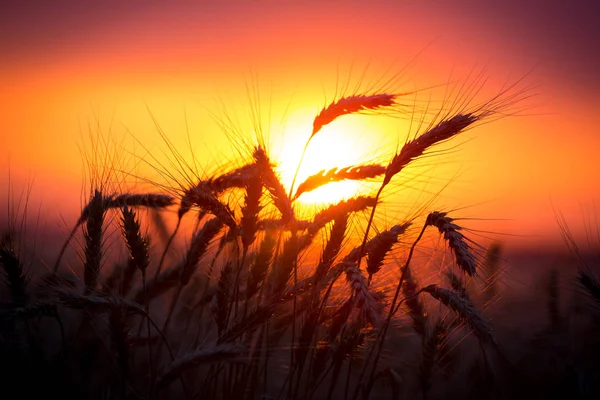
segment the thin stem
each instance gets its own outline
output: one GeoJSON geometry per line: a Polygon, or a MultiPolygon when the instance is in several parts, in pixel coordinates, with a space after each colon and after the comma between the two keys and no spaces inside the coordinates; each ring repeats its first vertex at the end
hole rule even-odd
{"type": "Polygon", "coordinates": [[[181,216],[178,220],[177,224],[173,233],[170,237],[161,256],[154,278],[156,279],[159,275],[161,271],[166,255],[171,244],[179,229],[181,222],[181,216]]]}
{"type": "MultiPolygon", "coordinates": [[[[295,220],[292,227],[292,235],[296,244],[295,249],[295,255],[293,263],[294,286],[295,290],[293,300],[293,310],[292,329],[290,360],[290,365],[292,368],[289,387],[288,399],[294,388],[293,381],[294,368],[293,370],[294,363],[294,359],[295,349],[294,347],[296,330],[296,323],[297,301],[298,282],[297,281],[297,264],[298,258],[297,245],[297,241],[296,234],[297,236],[295,220]]],[[[297,391],[294,395],[294,400],[296,397],[297,391]]]]}
{"type": "MultiPolygon", "coordinates": [[[[146,279],[146,271],[142,269],[142,277],[146,312],[149,316],[146,318],[147,326],[147,337],[150,338],[151,334],[150,333],[149,306],[149,302],[147,294],[146,279]]],[[[153,386],[153,373],[152,366],[153,368],[152,355],[151,342],[149,339],[148,343],[148,358],[149,386],[147,387],[152,388],[153,386]]],[[[149,392],[148,397],[150,400],[151,396],[151,392],[149,392]]]]}
{"type": "Polygon", "coordinates": [[[77,229],[81,224],[78,222],[74,227],[67,238],[60,251],[56,261],[53,268],[54,275],[58,272],[59,265],[62,258],[70,242],[74,236],[76,232],[77,229]]]}
{"type": "Polygon", "coordinates": [[[294,175],[289,191],[288,197],[292,200],[292,195],[295,184],[299,170],[300,170],[307,148],[310,142],[310,138],[306,143],[304,147],[303,151],[294,175]]]}
{"type": "Polygon", "coordinates": [[[360,270],[360,264],[365,252],[368,236],[372,223],[378,202],[381,194],[387,183],[383,183],[379,189],[376,195],[375,199],[375,203],[372,208],[370,216],[365,232],[362,243],[361,248],[357,262],[357,269],[360,270]]]}

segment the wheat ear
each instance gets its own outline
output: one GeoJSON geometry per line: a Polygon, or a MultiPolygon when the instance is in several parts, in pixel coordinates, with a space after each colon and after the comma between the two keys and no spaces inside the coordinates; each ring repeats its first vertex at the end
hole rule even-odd
{"type": "Polygon", "coordinates": [[[289,195],[291,197],[297,177],[299,171],[306,153],[309,144],[313,137],[326,125],[332,122],[336,119],[344,115],[376,110],[385,107],[393,106],[398,95],[394,94],[378,93],[380,94],[362,95],[355,95],[343,97],[323,108],[313,121],[313,129],[311,134],[304,147],[291,184],[289,195]]]}
{"type": "Polygon", "coordinates": [[[356,95],[343,97],[323,108],[315,118],[313,122],[313,130],[309,140],[320,131],[322,127],[332,122],[341,116],[363,112],[376,110],[385,107],[389,107],[396,104],[397,94],[379,93],[380,94],[362,95],[356,95]]]}
{"type": "MultiPolygon", "coordinates": [[[[126,193],[119,195],[110,195],[102,199],[102,206],[105,210],[111,208],[121,208],[126,206],[133,207],[137,207],[141,206],[149,208],[158,209],[164,208],[174,204],[174,198],[170,196],[159,194],[132,194],[126,193]]],[[[70,232],[58,255],[53,269],[56,274],[61,260],[68,245],[73,238],[77,230],[88,218],[93,207],[98,207],[98,204],[93,205],[94,199],[92,199],[83,209],[75,225],[70,232]]]]}
{"type": "Polygon", "coordinates": [[[26,288],[27,286],[27,281],[22,264],[17,255],[13,245],[12,239],[10,235],[5,235],[0,240],[0,264],[4,270],[6,282],[10,289],[13,305],[16,307],[24,306],[27,300],[26,288]]]}
{"type": "Polygon", "coordinates": [[[465,298],[458,292],[451,289],[441,288],[436,285],[429,285],[420,290],[429,294],[459,315],[463,321],[469,325],[481,343],[493,344],[497,348],[497,343],[488,324],[484,320],[479,312],[470,301],[465,298]]]}
{"type": "Polygon", "coordinates": [[[103,205],[103,198],[101,192],[96,190],[94,195],[89,205],[90,209],[84,234],[85,240],[85,257],[84,274],[85,294],[89,293],[95,290],[101,266],[103,253],[102,248],[103,227],[105,212],[103,205]]]}
{"type": "Polygon", "coordinates": [[[273,165],[270,160],[265,149],[261,147],[257,147],[253,154],[263,185],[270,192],[274,204],[281,214],[283,222],[287,224],[296,220],[290,197],[286,192],[279,178],[273,169],[273,165]]]}
{"type": "Polygon", "coordinates": [[[474,258],[469,245],[468,245],[464,236],[460,231],[462,228],[453,222],[454,220],[446,215],[448,213],[435,211],[429,214],[425,225],[437,227],[439,231],[444,237],[453,253],[454,253],[457,265],[466,273],[471,276],[476,275],[476,266],[477,264],[474,258]]]}
{"type": "Polygon", "coordinates": [[[315,174],[310,176],[303,182],[299,185],[292,199],[294,200],[303,194],[314,190],[329,183],[347,180],[364,180],[377,177],[384,174],[386,170],[386,167],[375,164],[371,164],[367,165],[351,166],[343,168],[333,168],[329,170],[323,170],[315,174]]]}

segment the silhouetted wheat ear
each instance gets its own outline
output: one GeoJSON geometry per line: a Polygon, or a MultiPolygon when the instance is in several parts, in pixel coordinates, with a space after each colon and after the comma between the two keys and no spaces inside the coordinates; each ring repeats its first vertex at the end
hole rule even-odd
{"type": "MultiPolygon", "coordinates": [[[[396,225],[389,230],[383,231],[378,234],[366,242],[365,247],[365,254],[374,253],[378,251],[378,247],[383,243],[388,242],[390,237],[394,235],[394,231],[397,233],[396,237],[404,233],[406,229],[410,226],[410,223],[406,223],[402,224],[396,225]]],[[[347,254],[343,259],[344,262],[357,262],[359,258],[362,248],[363,247],[359,245],[347,254]]]]}
{"type": "Polygon", "coordinates": [[[249,273],[246,291],[246,298],[249,299],[257,293],[264,281],[272,261],[277,243],[275,236],[275,232],[271,231],[267,231],[260,245],[259,250],[254,259],[251,265],[249,273]]]}
{"type": "Polygon", "coordinates": [[[283,293],[288,284],[296,262],[299,253],[299,249],[304,242],[299,240],[298,236],[292,233],[292,236],[287,239],[284,244],[281,252],[278,256],[271,274],[272,292],[275,295],[283,293]]]}
{"type": "Polygon", "coordinates": [[[292,199],[296,199],[301,195],[316,189],[329,183],[347,180],[364,180],[377,177],[384,174],[386,170],[386,167],[374,164],[367,165],[351,166],[343,168],[333,168],[329,170],[323,170],[309,177],[299,185],[292,199]]]}
{"type": "Polygon", "coordinates": [[[348,213],[344,213],[336,218],[335,217],[330,233],[329,239],[324,249],[319,263],[315,271],[313,280],[315,287],[326,276],[331,266],[340,252],[345,236],[346,231],[348,224],[348,213]]]}
{"type": "Polygon", "coordinates": [[[590,272],[582,268],[578,268],[578,274],[577,279],[580,284],[587,292],[596,302],[600,303],[600,281],[590,272]]]}
{"type": "Polygon", "coordinates": [[[312,293],[306,301],[309,305],[301,328],[295,355],[296,362],[300,367],[300,375],[310,349],[310,345],[314,335],[319,326],[319,318],[322,312],[321,305],[327,303],[330,292],[327,292],[323,297],[319,296],[321,288],[329,282],[325,278],[330,268],[340,251],[345,235],[348,223],[348,213],[344,213],[335,219],[330,232],[330,236],[324,249],[319,263],[311,279],[310,276],[298,285],[303,285],[305,281],[308,285],[312,285],[312,293]]]}
{"type": "Polygon", "coordinates": [[[193,205],[197,206],[202,210],[208,211],[220,219],[228,226],[232,229],[236,230],[236,223],[233,217],[232,211],[225,205],[218,200],[210,189],[210,188],[203,184],[199,184],[193,188],[188,190],[181,199],[181,204],[179,212],[179,216],[181,217],[184,210],[189,210],[193,205]]]}
{"type": "MultiPolygon", "coordinates": [[[[133,207],[143,207],[155,209],[160,209],[168,207],[175,204],[175,198],[171,196],[167,195],[150,193],[142,194],[122,193],[124,194],[113,194],[106,196],[102,196],[102,207],[106,210],[114,208],[133,207]]],[[[77,226],[78,226],[87,220],[94,206],[94,197],[83,209],[77,222],[77,226]]]]}
{"type": "Polygon", "coordinates": [[[374,207],[376,203],[376,198],[369,196],[357,196],[357,197],[341,201],[338,203],[330,206],[318,212],[314,217],[311,223],[306,227],[309,234],[315,234],[328,223],[338,218],[347,213],[357,213],[365,210],[368,208],[374,207]]]}
{"type": "Polygon", "coordinates": [[[395,100],[398,95],[394,94],[380,93],[382,94],[362,95],[358,95],[343,97],[324,108],[315,118],[313,122],[313,129],[310,139],[323,128],[322,127],[332,122],[336,119],[344,115],[376,110],[380,108],[392,106],[396,104],[395,100]]]}
{"type": "Polygon", "coordinates": [[[216,324],[217,324],[218,334],[220,336],[227,326],[227,316],[229,308],[229,298],[235,277],[233,273],[234,272],[233,265],[228,262],[222,267],[219,280],[217,285],[217,289],[211,303],[211,308],[216,324]]]}
{"type": "Polygon", "coordinates": [[[102,247],[103,243],[103,227],[105,212],[103,205],[103,198],[102,193],[96,190],[94,195],[89,204],[89,213],[87,219],[86,228],[84,232],[85,244],[85,255],[84,276],[85,292],[88,293],[94,291],[96,287],[102,262],[103,251],[102,247]]]}
{"type": "Polygon", "coordinates": [[[274,169],[265,149],[261,147],[257,147],[253,154],[263,185],[269,192],[276,208],[278,209],[282,216],[282,221],[286,224],[295,220],[295,215],[291,201],[274,169]]]}
{"type": "Polygon", "coordinates": [[[246,348],[237,344],[223,344],[210,348],[189,352],[182,357],[174,361],[162,374],[158,379],[156,383],[157,390],[163,388],[182,375],[186,371],[202,364],[231,361],[230,360],[241,357],[246,352],[246,348]]]}
{"type": "Polygon", "coordinates": [[[404,224],[396,225],[388,230],[382,232],[373,238],[368,249],[366,249],[367,259],[367,271],[370,280],[373,275],[380,271],[385,257],[390,252],[392,248],[398,241],[399,236],[405,233],[410,224],[409,222],[404,224]]]}
{"type": "Polygon", "coordinates": [[[439,319],[433,327],[428,331],[426,336],[422,342],[422,353],[421,364],[419,368],[419,374],[421,382],[421,387],[424,394],[429,390],[431,378],[434,366],[439,357],[442,349],[446,344],[448,332],[443,320],[439,319]]]}
{"type": "Polygon", "coordinates": [[[27,281],[22,264],[18,257],[14,248],[12,237],[9,235],[4,235],[0,240],[0,263],[4,271],[5,278],[4,279],[11,292],[12,302],[15,307],[24,306],[27,300],[26,289],[27,285],[27,281]]]}
{"type": "Polygon", "coordinates": [[[202,182],[202,185],[207,186],[214,194],[220,194],[229,189],[236,188],[243,188],[249,185],[252,180],[259,176],[259,169],[255,163],[251,163],[208,179],[202,182]]]}
{"type": "Polygon", "coordinates": [[[175,198],[168,195],[148,193],[144,194],[137,194],[126,193],[118,195],[112,195],[104,198],[103,205],[105,209],[113,208],[134,207],[143,207],[155,209],[162,209],[175,204],[175,198]]]}
{"type": "Polygon", "coordinates": [[[429,214],[426,221],[426,226],[434,226],[438,228],[439,232],[443,235],[455,257],[457,265],[466,273],[471,276],[476,275],[476,268],[477,264],[474,258],[469,245],[468,245],[464,236],[460,231],[462,228],[454,223],[452,218],[448,217],[447,213],[435,211],[429,214]]]}
{"type": "Polygon", "coordinates": [[[382,185],[386,186],[396,174],[400,173],[411,161],[419,157],[429,148],[437,144],[449,139],[458,134],[481,118],[473,114],[460,114],[439,123],[434,127],[423,134],[405,144],[397,155],[396,154],[388,166],[386,172],[382,185]]]}
{"type": "Polygon", "coordinates": [[[346,213],[354,213],[362,211],[369,207],[373,207],[376,203],[374,198],[362,196],[358,196],[358,197],[343,201],[341,201],[322,210],[317,213],[312,221],[307,223],[306,221],[297,221],[295,225],[295,229],[302,230],[306,229],[307,233],[299,238],[297,251],[300,253],[311,245],[318,232],[330,222],[340,217],[346,213]]]}
{"type": "MultiPolygon", "coordinates": [[[[175,204],[175,199],[170,196],[159,194],[131,194],[128,193],[119,195],[114,194],[102,198],[101,207],[105,211],[111,208],[121,208],[126,206],[133,207],[139,207],[141,206],[154,209],[161,209],[169,206],[175,204]]],[[[68,236],[60,251],[54,266],[54,272],[58,272],[58,267],[68,245],[74,236],[78,227],[88,220],[92,207],[99,208],[98,201],[93,196],[89,203],[83,209],[78,220],[68,236]]]]}
{"type": "Polygon", "coordinates": [[[460,293],[450,289],[441,288],[436,285],[430,285],[421,289],[421,291],[429,293],[433,297],[458,314],[465,323],[470,326],[480,342],[490,344],[497,346],[497,342],[491,333],[491,329],[487,323],[483,319],[479,312],[470,301],[461,296],[460,293]]]}
{"type": "Polygon", "coordinates": [[[244,204],[241,209],[242,216],[240,223],[242,244],[246,251],[251,244],[254,243],[258,229],[258,215],[263,208],[260,202],[262,195],[263,186],[260,177],[256,173],[248,182],[245,186],[246,191],[244,204]]]}
{"type": "Polygon", "coordinates": [[[469,297],[464,283],[462,279],[455,274],[452,270],[446,270],[445,274],[452,289],[459,293],[461,296],[469,300],[469,297]]]}
{"type": "Polygon", "coordinates": [[[178,211],[178,218],[180,219],[188,212],[194,204],[193,197],[194,190],[203,191],[207,190],[216,196],[229,189],[236,188],[243,188],[247,186],[252,179],[258,175],[258,170],[256,164],[251,163],[227,172],[201,181],[196,185],[185,191],[180,202],[180,207],[178,211]]]}
{"type": "Polygon", "coordinates": [[[122,210],[122,232],[124,237],[132,259],[136,267],[142,272],[146,271],[150,261],[149,252],[149,241],[148,237],[143,236],[140,228],[140,224],[134,211],[125,206],[122,210]]]}
{"type": "Polygon", "coordinates": [[[371,291],[364,276],[355,263],[351,262],[345,262],[343,266],[347,281],[350,285],[352,289],[354,299],[358,306],[364,314],[368,322],[375,326],[379,326],[381,319],[382,306],[375,295],[371,291]]]}

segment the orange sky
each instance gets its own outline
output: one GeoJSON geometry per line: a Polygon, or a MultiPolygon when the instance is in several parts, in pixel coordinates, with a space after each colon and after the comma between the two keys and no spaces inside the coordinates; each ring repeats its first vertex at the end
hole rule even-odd
{"type": "MultiPolygon", "coordinates": [[[[248,131],[248,87],[258,88],[264,120],[271,106],[270,133],[273,155],[293,166],[317,112],[334,96],[336,81],[364,85],[401,68],[415,59],[394,89],[403,91],[467,79],[468,71],[485,69],[489,80],[480,94],[483,100],[497,93],[502,85],[528,74],[522,87],[531,86],[536,96],[523,104],[535,107],[518,117],[510,117],[475,128],[451,143],[461,145],[437,159],[412,173],[425,173],[426,190],[436,192],[452,179],[433,207],[454,210],[458,216],[484,219],[468,222],[468,226],[500,233],[515,233],[523,237],[496,236],[514,245],[552,243],[560,239],[552,208],[560,209],[575,228],[582,223],[582,209],[599,199],[600,144],[597,90],[600,85],[589,76],[597,54],[574,54],[574,44],[589,36],[585,11],[566,13],[573,21],[564,24],[561,42],[550,36],[553,21],[564,11],[549,5],[547,17],[529,21],[527,7],[518,14],[518,2],[509,2],[501,9],[487,9],[467,0],[451,6],[375,2],[368,6],[355,2],[307,2],[291,6],[273,2],[175,3],[170,7],[133,2],[129,5],[84,6],[60,0],[53,7],[40,1],[39,8],[8,9],[3,22],[0,73],[3,145],[0,149],[1,185],[6,189],[9,165],[13,184],[19,186],[30,176],[35,177],[33,202],[41,202],[49,226],[64,228],[58,213],[74,221],[82,187],[82,157],[78,146],[87,144],[88,126],[123,140],[122,156],[134,160],[145,152],[136,140],[141,141],[155,156],[165,149],[146,107],[151,110],[172,142],[189,154],[185,133],[187,116],[194,154],[200,165],[210,167],[222,160],[220,154],[231,157],[230,146],[209,113],[222,117],[222,104],[248,131]],[[359,74],[368,65],[366,79],[359,74]]],[[[307,155],[309,169],[329,168],[317,147],[350,153],[349,159],[387,161],[397,143],[406,140],[407,121],[381,117],[350,117],[331,124],[307,155]],[[332,139],[344,140],[344,146],[336,146],[332,139]]],[[[401,178],[385,199],[390,205],[389,219],[403,218],[405,200],[419,191],[403,189],[401,178]]],[[[136,172],[152,180],[159,177],[141,163],[136,172]]]]}

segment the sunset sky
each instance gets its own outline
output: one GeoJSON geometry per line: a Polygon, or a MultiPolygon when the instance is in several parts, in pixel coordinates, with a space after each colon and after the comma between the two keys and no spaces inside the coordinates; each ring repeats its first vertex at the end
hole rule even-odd
{"type": "MultiPolygon", "coordinates": [[[[407,69],[390,87],[400,93],[435,86],[431,100],[427,91],[418,93],[417,103],[437,105],[445,88],[457,82],[473,81],[481,71],[488,80],[476,99],[486,100],[498,93],[503,85],[524,78],[519,87],[536,95],[523,101],[521,114],[478,126],[442,148],[447,150],[412,170],[419,185],[410,193],[401,186],[411,181],[401,177],[385,199],[391,206],[387,219],[403,218],[405,201],[421,192],[423,202],[447,185],[431,207],[456,211],[455,215],[479,219],[466,224],[477,229],[523,236],[496,236],[514,246],[561,242],[552,207],[561,211],[576,231],[600,197],[600,73],[599,25],[600,5],[594,1],[397,1],[345,2],[207,1],[173,2],[141,1],[37,1],[0,6],[0,67],[2,138],[0,149],[0,188],[7,189],[9,172],[16,189],[34,177],[32,203],[41,205],[47,227],[66,232],[61,217],[73,222],[81,204],[83,177],[82,147],[90,151],[89,134],[100,132],[117,140],[122,163],[115,161],[115,168],[155,181],[162,179],[152,167],[167,149],[153,122],[150,112],[175,146],[209,172],[235,158],[228,139],[215,121],[224,121],[226,111],[241,132],[251,132],[250,105],[258,106],[286,184],[312,127],[312,119],[335,96],[336,82],[367,90],[379,79],[390,79],[406,65],[407,69]],[[192,149],[186,136],[186,120],[192,149]]],[[[410,115],[398,119],[387,116],[345,117],[325,128],[308,150],[306,174],[347,162],[388,161],[397,146],[407,139],[410,115]]]]}

